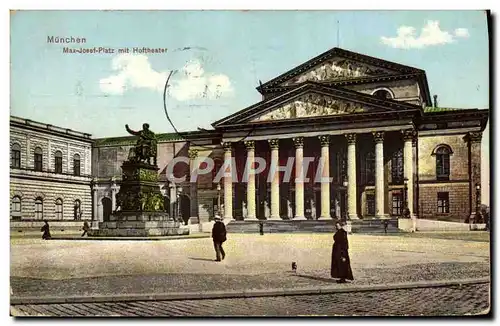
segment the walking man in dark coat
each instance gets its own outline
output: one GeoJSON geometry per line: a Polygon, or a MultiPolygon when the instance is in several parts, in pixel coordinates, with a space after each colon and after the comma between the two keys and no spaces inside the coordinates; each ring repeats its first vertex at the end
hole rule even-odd
{"type": "Polygon", "coordinates": [[[337,283],[346,283],[346,279],[353,280],[353,276],[350,264],[350,260],[348,252],[348,242],[347,233],[342,227],[341,223],[337,222],[335,225],[337,231],[334,236],[334,241],[332,253],[331,270],[331,278],[338,278],[337,283]]]}
{"type": "Polygon", "coordinates": [[[84,226],[83,224],[82,230],[84,231],[81,236],[82,237],[87,234],[88,236],[88,232],[90,229],[90,227],[87,221],[84,221],[84,226]]]}
{"type": "Polygon", "coordinates": [[[50,229],[50,227],[47,221],[45,219],[44,221],[45,224],[44,224],[41,229],[41,232],[43,232],[42,237],[43,240],[46,240],[51,238],[50,229]]]}
{"type": "Polygon", "coordinates": [[[215,222],[212,231],[212,235],[214,246],[214,247],[216,254],[216,261],[220,261],[224,259],[225,257],[225,253],[223,249],[222,245],[226,240],[226,229],[224,224],[219,216],[215,216],[215,222]]]}

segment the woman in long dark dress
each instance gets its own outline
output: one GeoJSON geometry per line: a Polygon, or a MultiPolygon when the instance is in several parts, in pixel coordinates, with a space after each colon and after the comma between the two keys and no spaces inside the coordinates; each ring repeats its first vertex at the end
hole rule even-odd
{"type": "Polygon", "coordinates": [[[42,226],[41,231],[42,233],[43,231],[42,238],[44,240],[51,239],[50,228],[50,227],[47,221],[45,219],[44,223],[46,223],[42,226]]]}
{"type": "Polygon", "coordinates": [[[337,283],[345,283],[346,279],[353,280],[353,276],[352,271],[350,264],[350,260],[348,252],[348,243],[347,232],[343,229],[341,224],[338,221],[335,226],[337,230],[333,238],[334,242],[332,251],[331,272],[331,278],[338,278],[337,283]]]}

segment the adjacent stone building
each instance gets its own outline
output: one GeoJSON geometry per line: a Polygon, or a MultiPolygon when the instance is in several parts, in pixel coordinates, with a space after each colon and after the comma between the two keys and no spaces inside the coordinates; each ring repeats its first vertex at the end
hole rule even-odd
{"type": "Polygon", "coordinates": [[[10,116],[10,183],[11,227],[39,226],[43,220],[62,222],[58,224],[69,226],[81,226],[81,220],[92,220],[92,206],[90,189],[91,177],[91,157],[92,141],[90,135],[75,131],[16,117],[10,116]]]}
{"type": "MultiPolygon", "coordinates": [[[[475,214],[477,188],[481,183],[481,137],[490,113],[486,109],[444,108],[439,106],[436,97],[432,100],[425,71],[338,48],[334,48],[257,87],[262,96],[261,101],[213,123],[213,130],[171,134],[159,134],[158,159],[166,210],[172,215],[180,216],[194,224],[208,221],[218,212],[226,218],[238,220],[324,220],[347,217],[351,219],[393,218],[401,216],[406,204],[411,217],[457,221],[466,221],[475,214]],[[245,176],[245,165],[263,160],[266,167],[260,174],[245,176]],[[214,163],[213,172],[200,174],[196,179],[191,176],[206,168],[210,161],[214,163]],[[229,173],[219,181],[213,181],[221,168],[229,173]],[[273,169],[282,168],[289,164],[290,174],[284,171],[268,175],[273,169]],[[309,167],[302,180],[297,178],[304,163],[309,167]],[[187,180],[173,182],[169,175],[187,180]],[[319,170],[324,180],[316,178],[319,170]]],[[[92,203],[94,220],[104,221],[116,207],[115,197],[120,185],[122,164],[134,143],[134,137],[95,139],[92,151],[92,170],[89,162],[84,171],[93,174],[92,203]]],[[[34,144],[27,149],[24,138],[17,129],[12,129],[11,146],[19,146],[33,162],[34,144]]],[[[51,153],[43,168],[53,169],[56,146],[40,142],[40,150],[51,153]]],[[[71,158],[77,147],[70,144],[66,152],[60,146],[63,157],[63,172],[71,168],[71,158]]],[[[85,212],[90,215],[90,181],[88,177],[84,179],[81,190],[87,189],[85,212]]],[[[23,205],[27,205],[26,212],[33,211],[32,202],[39,196],[30,193],[23,205]]],[[[14,172],[12,190],[20,188],[14,172]]],[[[79,154],[87,161],[91,157],[86,151],[79,154]]],[[[90,140],[82,136],[81,143],[90,144],[90,140]]],[[[21,156],[22,167],[27,159],[21,156]]]]}

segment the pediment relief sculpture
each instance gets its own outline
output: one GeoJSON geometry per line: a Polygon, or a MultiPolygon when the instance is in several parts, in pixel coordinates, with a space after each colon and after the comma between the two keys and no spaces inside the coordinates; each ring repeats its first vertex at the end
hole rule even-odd
{"type": "Polygon", "coordinates": [[[349,114],[365,112],[365,108],[359,104],[335,99],[329,96],[312,93],[304,95],[295,100],[252,120],[253,122],[262,121],[278,120],[322,116],[349,114]]]}
{"type": "Polygon", "coordinates": [[[388,70],[374,67],[353,61],[336,58],[338,59],[333,59],[321,64],[306,72],[284,83],[283,86],[287,86],[308,81],[323,81],[344,79],[361,77],[387,75],[392,73],[388,70]]]}

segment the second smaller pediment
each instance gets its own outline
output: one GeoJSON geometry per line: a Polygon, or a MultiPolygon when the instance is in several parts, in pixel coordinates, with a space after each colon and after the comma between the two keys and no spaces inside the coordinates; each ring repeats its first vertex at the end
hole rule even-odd
{"type": "Polygon", "coordinates": [[[370,109],[364,105],[346,100],[341,100],[327,95],[315,93],[309,93],[300,96],[292,101],[252,119],[251,122],[291,119],[312,117],[341,115],[367,112],[370,109]]]}

